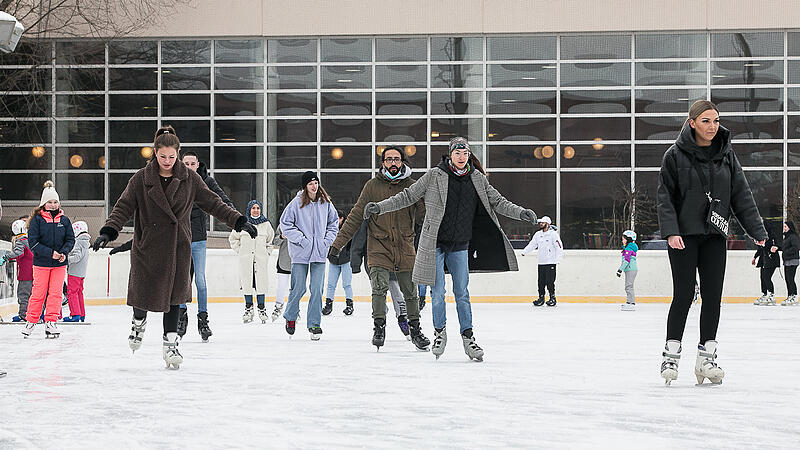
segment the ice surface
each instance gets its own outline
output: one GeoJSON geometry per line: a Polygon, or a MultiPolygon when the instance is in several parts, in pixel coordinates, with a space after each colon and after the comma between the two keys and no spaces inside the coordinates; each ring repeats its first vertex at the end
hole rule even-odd
{"type": "MultiPolygon", "coordinates": [[[[448,304],[450,342],[439,362],[428,352],[417,352],[392,320],[387,328],[387,344],[378,354],[371,345],[370,304],[357,302],[355,316],[342,316],[343,302],[336,302],[333,315],[324,317],[322,341],[310,342],[303,316],[294,339],[288,339],[282,322],[241,324],[242,304],[209,304],[213,338],[203,344],[196,331],[195,306],[190,306],[190,328],[180,347],[186,361],[178,372],[165,370],[161,354],[161,315],[151,315],[142,349],[132,356],[127,344],[131,311],[123,306],[96,306],[87,308],[91,326],[62,326],[60,340],[45,340],[42,325],[25,341],[20,326],[0,326],[0,366],[10,373],[0,380],[0,448],[511,448],[798,448],[800,429],[797,414],[800,403],[800,308],[724,305],[719,335],[719,362],[727,374],[722,387],[697,388],[693,372],[699,308],[693,308],[687,326],[679,379],[667,388],[658,375],[668,304],[639,305],[636,312],[621,312],[618,305],[560,304],[556,309],[534,308],[527,304],[473,304],[475,337],[486,352],[485,363],[469,362],[460,343],[454,304],[448,304]]],[[[423,331],[433,339],[429,304],[423,312],[423,331]]]]}

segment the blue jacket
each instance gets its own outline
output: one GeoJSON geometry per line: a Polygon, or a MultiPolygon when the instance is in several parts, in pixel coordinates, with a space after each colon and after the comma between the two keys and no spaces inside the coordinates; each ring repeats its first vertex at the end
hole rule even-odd
{"type": "Polygon", "coordinates": [[[33,255],[33,265],[41,267],[55,267],[66,266],[68,262],[67,258],[62,262],[52,258],[53,252],[57,251],[67,257],[75,244],[75,238],[70,220],[59,210],[54,218],[49,212],[43,211],[31,219],[28,231],[28,242],[33,255]]]}
{"type": "Polygon", "coordinates": [[[627,272],[628,271],[638,271],[637,258],[638,247],[636,243],[630,242],[623,248],[622,253],[622,261],[619,270],[627,272]]]}
{"type": "Polygon", "coordinates": [[[280,219],[280,228],[289,243],[289,253],[293,264],[308,264],[314,262],[325,263],[329,248],[334,241],[338,233],[338,215],[333,205],[330,201],[324,203],[318,202],[313,202],[301,208],[302,197],[302,190],[285,208],[280,219]]]}

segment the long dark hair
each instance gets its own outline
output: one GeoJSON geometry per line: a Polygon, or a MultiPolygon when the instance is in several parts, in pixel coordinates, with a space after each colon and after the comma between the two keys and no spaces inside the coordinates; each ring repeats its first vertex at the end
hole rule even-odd
{"type": "MultiPolygon", "coordinates": [[[[319,201],[321,203],[330,202],[330,196],[322,186],[319,183],[315,201],[319,201]]],[[[301,204],[300,208],[305,206],[312,202],[312,201],[308,193],[307,185],[303,187],[301,200],[301,204]]]]}

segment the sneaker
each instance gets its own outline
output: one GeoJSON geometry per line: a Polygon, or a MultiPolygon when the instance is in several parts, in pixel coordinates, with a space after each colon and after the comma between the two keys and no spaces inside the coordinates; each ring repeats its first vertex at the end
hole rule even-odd
{"type": "Polygon", "coordinates": [[[56,325],[56,322],[47,322],[45,326],[45,335],[46,339],[55,339],[60,337],[60,333],[56,325]]]}
{"type": "Polygon", "coordinates": [[[635,311],[635,303],[623,303],[621,306],[621,311],[635,311]]]}
{"type": "Polygon", "coordinates": [[[322,332],[322,331],[321,327],[317,326],[308,329],[309,331],[311,340],[315,341],[320,340],[322,332]]]}
{"type": "Polygon", "coordinates": [[[30,322],[26,322],[24,327],[22,331],[22,333],[24,337],[25,338],[29,337],[32,333],[36,323],[30,322]]]}

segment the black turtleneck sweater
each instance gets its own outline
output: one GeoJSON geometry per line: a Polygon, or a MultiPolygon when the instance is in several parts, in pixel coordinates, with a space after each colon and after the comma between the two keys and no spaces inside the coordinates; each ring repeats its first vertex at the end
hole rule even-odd
{"type": "Polygon", "coordinates": [[[443,159],[438,166],[448,174],[448,191],[444,215],[438,231],[437,244],[439,248],[451,251],[465,250],[469,248],[469,242],[472,238],[473,223],[479,199],[471,178],[472,168],[465,174],[460,176],[455,174],[451,168],[448,160],[443,159]]]}

